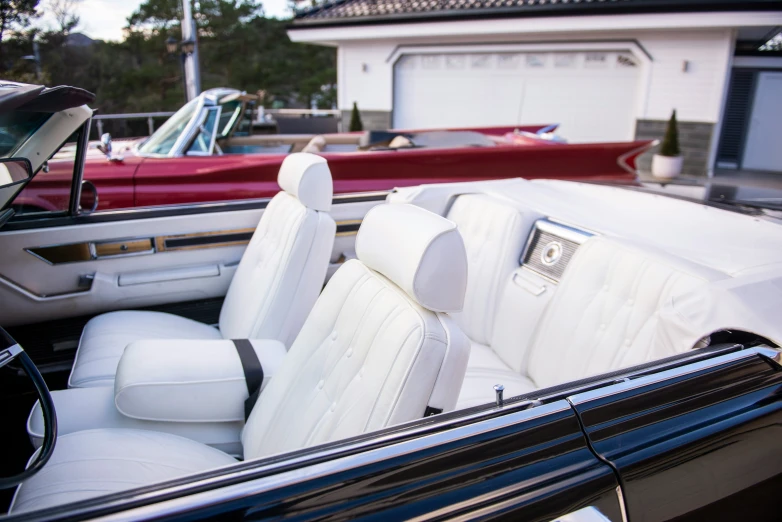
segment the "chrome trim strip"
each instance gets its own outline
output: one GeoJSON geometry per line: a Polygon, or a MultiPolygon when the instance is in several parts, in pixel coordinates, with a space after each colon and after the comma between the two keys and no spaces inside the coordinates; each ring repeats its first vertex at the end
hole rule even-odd
{"type": "Polygon", "coordinates": [[[0,350],[0,368],[4,367],[7,364],[14,360],[20,353],[24,351],[22,347],[17,343],[5,349],[0,350]]]}
{"type": "Polygon", "coordinates": [[[622,522],[628,522],[628,520],[623,492],[619,484],[615,489],[620,508],[621,518],[622,516],[622,522]]]}
{"type": "Polygon", "coordinates": [[[568,401],[575,406],[599,399],[651,385],[676,377],[684,376],[718,366],[759,355],[768,356],[768,348],[754,347],[723,355],[671,369],[662,371],[653,375],[644,376],[593,390],[576,394],[568,397],[568,401]]]}
{"type": "Polygon", "coordinates": [[[76,297],[89,294],[92,289],[92,285],[90,282],[90,288],[73,292],[69,292],[58,294],[38,294],[0,275],[0,284],[1,284],[32,300],[38,302],[43,302],[76,297]]]}
{"type": "Polygon", "coordinates": [[[593,234],[574,227],[557,222],[551,219],[543,219],[536,221],[535,228],[539,230],[559,237],[578,244],[582,244],[587,240],[595,234],[593,234]]]}
{"type": "Polygon", "coordinates": [[[193,143],[198,134],[204,131],[209,131],[204,126],[209,117],[210,112],[217,111],[217,116],[215,120],[210,141],[208,148],[208,151],[190,151],[184,150],[183,156],[192,156],[209,157],[213,155],[214,148],[217,136],[216,134],[220,119],[221,113],[221,107],[208,107],[204,112],[203,120],[196,126],[196,131],[193,135],[193,139],[184,146],[189,148],[193,143]]]}
{"type": "Polygon", "coordinates": [[[198,127],[198,122],[202,121],[202,116],[206,109],[206,98],[203,94],[199,96],[199,100],[193,115],[183,130],[166,156],[169,157],[178,157],[184,155],[184,148],[193,138],[198,127]]]}
{"type": "Polygon", "coordinates": [[[777,348],[773,348],[766,345],[760,345],[755,347],[758,351],[759,354],[764,356],[772,360],[777,364],[782,365],[782,349],[777,348]]]}
{"type": "MultiPolygon", "coordinates": [[[[231,206],[252,203],[270,202],[272,198],[258,198],[226,201],[188,204],[145,207],[141,207],[103,211],[97,212],[91,215],[100,216],[107,216],[114,215],[121,216],[139,212],[159,211],[164,210],[169,211],[179,209],[197,210],[200,209],[212,209],[224,207],[229,211],[231,206]]],[[[332,199],[332,204],[350,203],[355,199],[363,200],[364,198],[385,197],[393,191],[381,191],[361,192],[341,194],[335,194],[332,199]]]]}
{"type": "MultiPolygon", "coordinates": [[[[289,486],[311,479],[376,463],[478,435],[570,409],[570,405],[564,399],[554,403],[493,418],[487,420],[395,444],[390,446],[311,465],[307,467],[191,495],[129,510],[99,519],[109,521],[131,521],[176,515],[178,513],[195,508],[211,506],[228,501],[235,500],[289,486]]],[[[236,473],[230,477],[234,480],[247,473],[257,473],[259,468],[236,473]]],[[[316,458],[314,455],[286,462],[304,461],[316,458]]],[[[208,484],[210,480],[194,482],[191,486],[208,484]]]]}

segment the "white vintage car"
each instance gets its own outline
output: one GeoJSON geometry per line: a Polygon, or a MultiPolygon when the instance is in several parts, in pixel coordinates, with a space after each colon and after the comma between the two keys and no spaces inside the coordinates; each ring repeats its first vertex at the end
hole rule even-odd
{"type": "Polygon", "coordinates": [[[329,520],[351,518],[399,519],[648,520],[779,517],[776,496],[782,475],[779,427],[782,416],[782,226],[756,206],[717,204],[619,186],[523,179],[417,186],[387,192],[334,195],[328,161],[309,152],[288,155],[279,171],[280,192],[271,199],[85,214],[77,206],[92,96],[80,90],[0,86],[3,150],[0,173],[0,388],[4,401],[1,510],[18,520],[284,518],[329,520]],[[14,220],[13,198],[70,135],[81,128],[69,215],[14,220]]]}

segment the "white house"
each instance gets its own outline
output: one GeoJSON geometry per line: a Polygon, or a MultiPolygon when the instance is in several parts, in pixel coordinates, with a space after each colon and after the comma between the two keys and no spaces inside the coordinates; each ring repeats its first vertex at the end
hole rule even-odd
{"type": "Polygon", "coordinates": [[[298,13],[288,33],[293,41],[335,46],[338,54],[338,103],[345,116],[356,102],[367,128],[415,128],[560,123],[560,134],[572,142],[623,140],[660,137],[673,109],[677,109],[686,173],[708,174],[716,167],[782,171],[782,52],[757,50],[782,27],[782,1],[770,0],[336,0],[298,13]]]}

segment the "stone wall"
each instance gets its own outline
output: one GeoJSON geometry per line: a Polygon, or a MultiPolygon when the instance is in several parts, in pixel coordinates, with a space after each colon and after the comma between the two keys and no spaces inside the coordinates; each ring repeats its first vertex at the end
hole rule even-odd
{"type": "MultiPolygon", "coordinates": [[[[680,149],[684,158],[682,173],[697,176],[706,176],[708,172],[709,149],[714,126],[712,123],[678,121],[680,149]]],[[[639,140],[656,139],[662,140],[665,133],[667,121],[653,120],[637,120],[636,124],[635,139],[639,140]]],[[[636,161],[636,166],[640,172],[650,172],[652,159],[655,149],[642,155],[636,161]]]]}
{"type": "MultiPolygon", "coordinates": [[[[359,110],[364,130],[386,130],[391,128],[391,111],[381,111],[359,110]]],[[[342,110],[342,128],[344,132],[348,132],[350,128],[350,122],[352,110],[342,110]]]]}

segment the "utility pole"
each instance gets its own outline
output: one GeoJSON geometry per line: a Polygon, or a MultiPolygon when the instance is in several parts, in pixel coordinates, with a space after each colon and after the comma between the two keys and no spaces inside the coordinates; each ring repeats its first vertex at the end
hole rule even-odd
{"type": "Polygon", "coordinates": [[[200,75],[199,58],[196,27],[192,15],[191,0],[182,0],[183,8],[182,32],[183,44],[183,54],[186,95],[188,102],[199,95],[201,90],[200,81],[200,75]]]}

